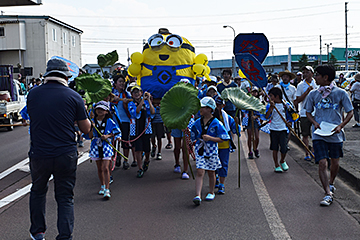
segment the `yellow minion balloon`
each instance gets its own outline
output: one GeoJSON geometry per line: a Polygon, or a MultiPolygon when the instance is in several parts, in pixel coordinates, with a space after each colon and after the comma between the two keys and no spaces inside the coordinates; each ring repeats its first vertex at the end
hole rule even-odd
{"type": "Polygon", "coordinates": [[[170,33],[168,29],[164,28],[160,28],[158,33],[150,37],[144,46],[142,55],[141,57],[139,52],[133,53],[131,57],[132,63],[128,69],[129,74],[133,76],[137,76],[143,90],[151,93],[154,98],[162,98],[165,93],[174,85],[182,79],[187,79],[194,85],[196,75],[202,76],[206,75],[207,58],[205,54],[200,54],[202,61],[195,61],[195,50],[191,43],[185,38],[175,34],[170,33]],[[205,71],[194,71],[199,69],[199,64],[203,65],[205,71]],[[194,63],[197,63],[194,69],[194,63]]]}

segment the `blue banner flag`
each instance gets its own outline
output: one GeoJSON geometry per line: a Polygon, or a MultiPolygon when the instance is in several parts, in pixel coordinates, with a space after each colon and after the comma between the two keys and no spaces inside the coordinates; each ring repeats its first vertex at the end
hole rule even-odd
{"type": "Polygon", "coordinates": [[[268,53],[269,49],[269,43],[266,37],[263,33],[251,33],[249,34],[238,34],[234,40],[234,46],[233,51],[234,55],[236,55],[240,53],[247,53],[251,54],[261,63],[264,61],[268,53]]]}
{"type": "Polygon", "coordinates": [[[53,59],[60,59],[66,62],[67,65],[69,70],[72,75],[72,77],[68,79],[68,83],[72,81],[77,77],[78,77],[79,73],[79,67],[74,63],[69,60],[66,59],[62,57],[57,56],[53,56],[53,57],[50,58],[53,59]]]}
{"type": "Polygon", "coordinates": [[[239,67],[248,80],[250,80],[252,84],[256,86],[261,88],[266,87],[267,83],[267,80],[266,73],[260,62],[251,54],[249,53],[239,53],[234,56],[239,67]]]}

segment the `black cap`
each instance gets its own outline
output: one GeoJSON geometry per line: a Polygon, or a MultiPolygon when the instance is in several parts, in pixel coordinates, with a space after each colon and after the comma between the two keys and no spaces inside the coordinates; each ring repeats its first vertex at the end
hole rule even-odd
{"type": "Polygon", "coordinates": [[[160,28],[158,32],[160,34],[171,34],[167,28],[160,28]]]}

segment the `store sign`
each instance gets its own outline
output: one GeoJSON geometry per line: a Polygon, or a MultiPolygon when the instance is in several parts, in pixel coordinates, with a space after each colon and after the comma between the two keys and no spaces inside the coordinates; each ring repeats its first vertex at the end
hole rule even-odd
{"type": "MultiPolygon", "coordinates": [[[[350,58],[356,56],[360,54],[360,50],[348,50],[348,58],[350,58]]],[[[344,53],[344,58],[346,55],[346,50],[344,53]]]]}
{"type": "Polygon", "coordinates": [[[313,61],[314,61],[318,60],[318,56],[314,55],[310,55],[309,57],[308,55],[308,60],[313,61]]]}

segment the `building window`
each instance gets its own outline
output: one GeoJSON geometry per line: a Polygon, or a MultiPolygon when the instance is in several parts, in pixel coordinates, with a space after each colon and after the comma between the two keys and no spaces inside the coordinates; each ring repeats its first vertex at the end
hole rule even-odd
{"type": "Polygon", "coordinates": [[[75,47],[76,45],[75,46],[76,42],[75,36],[72,36],[72,46],[75,47]]]}
{"type": "Polygon", "coordinates": [[[56,30],[57,29],[52,29],[52,39],[55,43],[57,41],[56,30]]]}
{"type": "Polygon", "coordinates": [[[5,28],[4,27],[0,27],[0,37],[6,36],[5,35],[5,28]]]}
{"type": "Polygon", "coordinates": [[[63,32],[63,44],[66,45],[67,45],[67,36],[66,32],[63,32]]]}

